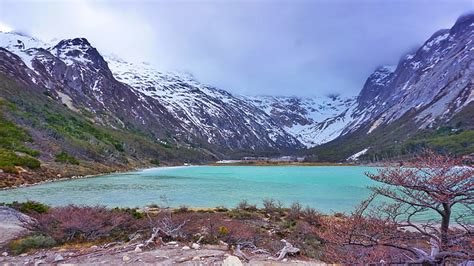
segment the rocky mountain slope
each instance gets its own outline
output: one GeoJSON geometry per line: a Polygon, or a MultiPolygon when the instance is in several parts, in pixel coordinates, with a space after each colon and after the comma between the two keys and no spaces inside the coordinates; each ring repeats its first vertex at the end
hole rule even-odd
{"type": "Polygon", "coordinates": [[[135,92],[151,97],[164,106],[179,122],[186,131],[210,143],[232,148],[251,149],[261,149],[302,148],[300,142],[288,133],[265,112],[243,99],[236,97],[229,92],[200,83],[191,76],[183,73],[164,73],[145,63],[136,64],[123,61],[115,57],[107,57],[107,62],[115,77],[120,81],[131,86],[135,92]]]}
{"type": "MultiPolygon", "coordinates": [[[[331,143],[315,148],[313,155],[336,146],[343,148],[327,156],[322,155],[319,159],[337,158],[342,159],[358,153],[358,157],[364,155],[368,158],[383,154],[388,157],[393,155],[406,153],[411,151],[413,147],[404,146],[408,140],[414,140],[421,132],[425,133],[424,138],[428,138],[426,131],[436,135],[438,130],[448,126],[453,135],[462,134],[471,136],[469,132],[474,126],[472,107],[474,98],[473,82],[474,78],[474,15],[470,14],[459,18],[452,28],[438,31],[434,34],[415,52],[402,57],[397,66],[393,67],[380,67],[368,78],[357,99],[356,106],[350,116],[351,120],[343,130],[341,136],[331,143]]],[[[471,138],[459,148],[464,153],[474,152],[473,142],[471,138]]],[[[445,146],[446,151],[450,151],[449,147],[445,146]]]]}

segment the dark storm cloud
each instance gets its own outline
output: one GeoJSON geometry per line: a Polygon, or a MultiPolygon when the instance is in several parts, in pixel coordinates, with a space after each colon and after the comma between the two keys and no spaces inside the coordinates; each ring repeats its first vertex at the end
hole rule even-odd
{"type": "Polygon", "coordinates": [[[78,1],[57,2],[39,1],[0,1],[0,22],[46,39],[85,36],[102,51],[110,51],[132,61],[148,61],[162,69],[187,71],[193,74],[200,80],[240,94],[267,94],[312,96],[338,92],[348,95],[357,94],[369,74],[379,65],[396,64],[401,55],[420,45],[435,31],[452,26],[458,16],[474,9],[471,0],[421,1],[368,1],[299,1],[94,1],[90,2],[78,1]]]}

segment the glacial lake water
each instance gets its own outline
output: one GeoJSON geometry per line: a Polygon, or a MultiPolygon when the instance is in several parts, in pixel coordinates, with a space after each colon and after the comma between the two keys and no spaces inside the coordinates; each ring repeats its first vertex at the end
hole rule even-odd
{"type": "Polygon", "coordinates": [[[324,213],[343,212],[351,211],[359,202],[365,199],[370,195],[370,190],[366,187],[376,183],[365,176],[365,172],[375,172],[377,168],[369,167],[347,166],[196,166],[185,167],[155,168],[133,172],[107,175],[89,178],[62,181],[21,188],[0,191],[0,202],[5,202],[33,200],[55,206],[71,204],[86,205],[103,205],[111,207],[141,207],[154,203],[174,207],[182,205],[193,207],[214,207],[218,206],[235,207],[240,200],[245,199],[254,204],[261,206],[263,199],[270,198],[281,201],[287,206],[296,201],[315,208],[324,213]],[[164,203],[163,196],[167,199],[164,203]]]}

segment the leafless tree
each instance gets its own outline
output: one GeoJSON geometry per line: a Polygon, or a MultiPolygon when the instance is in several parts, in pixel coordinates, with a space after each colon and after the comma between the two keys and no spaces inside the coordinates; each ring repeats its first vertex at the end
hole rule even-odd
{"type": "Polygon", "coordinates": [[[462,166],[461,161],[451,157],[430,153],[404,166],[395,167],[391,166],[379,169],[376,173],[367,173],[368,177],[380,183],[370,188],[374,191],[374,196],[365,202],[351,215],[338,221],[332,221],[326,225],[330,228],[324,235],[329,244],[328,255],[334,259],[346,260],[364,254],[368,262],[381,261],[427,263],[464,262],[473,260],[474,229],[473,225],[474,215],[473,209],[474,199],[474,168],[467,166],[462,166]],[[385,203],[376,203],[375,196],[382,196],[385,203]],[[369,204],[377,205],[373,208],[369,208],[369,204]]]}

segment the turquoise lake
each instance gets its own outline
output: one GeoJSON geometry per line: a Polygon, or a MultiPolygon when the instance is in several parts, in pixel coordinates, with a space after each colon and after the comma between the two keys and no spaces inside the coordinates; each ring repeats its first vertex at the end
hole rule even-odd
{"type": "Polygon", "coordinates": [[[214,207],[218,206],[233,207],[243,199],[260,206],[263,199],[268,198],[279,200],[287,206],[296,201],[315,208],[322,212],[328,213],[349,211],[361,201],[367,198],[371,192],[366,187],[375,183],[364,175],[367,171],[375,172],[377,168],[349,166],[272,166],[268,167],[260,166],[191,166],[187,167],[156,168],[133,172],[107,175],[83,179],[79,179],[56,182],[9,190],[0,191],[0,202],[34,200],[55,206],[73,203],[81,205],[103,205],[111,207],[142,207],[152,203],[163,205],[162,196],[167,198],[167,205],[174,207],[182,205],[194,207],[214,207]]]}

